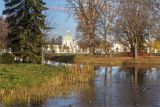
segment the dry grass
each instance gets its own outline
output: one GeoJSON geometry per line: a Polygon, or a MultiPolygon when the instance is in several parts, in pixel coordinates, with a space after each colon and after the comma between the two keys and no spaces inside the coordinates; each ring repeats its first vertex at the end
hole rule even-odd
{"type": "Polygon", "coordinates": [[[115,65],[119,65],[123,66],[121,65],[134,64],[160,64],[160,57],[156,56],[148,56],[142,57],[144,56],[139,57],[136,59],[135,59],[132,57],[113,57],[97,56],[76,56],[74,60],[77,64],[77,62],[80,63],[87,63],[89,62],[97,64],[102,64],[115,65]]]}
{"type": "Polygon", "coordinates": [[[67,97],[69,94],[70,90],[81,90],[89,88],[88,85],[87,85],[94,76],[93,67],[92,65],[87,65],[82,67],[78,64],[71,66],[61,67],[64,71],[55,76],[56,75],[51,75],[54,77],[50,77],[50,81],[42,83],[38,85],[34,85],[25,87],[19,86],[15,88],[0,89],[0,102],[3,102],[1,103],[8,106],[12,105],[19,104],[27,105],[30,104],[31,100],[33,102],[38,102],[45,101],[46,98],[51,97],[61,96],[62,97],[67,97]]]}

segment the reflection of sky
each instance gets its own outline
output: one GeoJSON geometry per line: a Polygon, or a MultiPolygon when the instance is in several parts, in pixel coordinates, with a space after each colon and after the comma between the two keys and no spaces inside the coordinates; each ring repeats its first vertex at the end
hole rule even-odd
{"type": "Polygon", "coordinates": [[[149,70],[146,75],[147,77],[148,75],[148,78],[152,80],[156,80],[159,76],[160,75],[159,72],[160,74],[159,70],[158,72],[156,68],[152,68],[150,72],[149,70]]]}
{"type": "Polygon", "coordinates": [[[143,82],[138,83],[138,87],[134,81],[134,77],[132,81],[131,77],[134,76],[134,71],[132,71],[133,69],[128,68],[127,71],[124,69],[120,70],[119,71],[120,67],[112,67],[112,72],[110,72],[110,67],[106,67],[98,66],[100,67],[95,67],[96,69],[97,75],[93,84],[91,85],[91,89],[94,89],[94,92],[90,90],[88,90],[86,95],[86,92],[81,92],[79,96],[82,96],[80,97],[75,98],[74,94],[69,93],[72,95],[68,99],[60,98],[54,99],[50,99],[47,106],[52,107],[52,106],[57,107],[54,105],[62,106],[66,106],[73,105],[73,107],[118,107],[116,106],[125,107],[135,107],[135,104],[137,104],[141,107],[151,107],[151,106],[155,107],[155,106],[159,107],[160,105],[160,87],[159,83],[160,79],[160,71],[154,68],[149,72],[148,73],[148,69],[145,69],[138,72],[138,81],[142,81],[143,82]],[[91,104],[87,101],[92,100],[91,104]],[[87,106],[82,106],[82,105],[86,105],[87,106]],[[87,96],[90,95],[92,96],[87,96]]]}
{"type": "Polygon", "coordinates": [[[66,98],[66,99],[61,98],[54,100],[56,99],[49,99],[49,101],[47,103],[47,107],[53,107],[54,104],[54,107],[70,107],[75,104],[78,103],[76,99],[71,99],[71,96],[70,98],[66,98]]]}
{"type": "Polygon", "coordinates": [[[98,75],[95,82],[96,92],[96,104],[100,104],[105,107],[121,105],[122,106],[132,106],[137,102],[140,104],[138,105],[147,106],[156,105],[160,104],[159,102],[160,98],[159,95],[160,95],[158,90],[160,90],[160,86],[158,85],[160,80],[160,71],[156,71],[158,70],[154,68],[152,68],[150,72],[147,72],[149,70],[145,69],[143,70],[145,71],[139,71],[138,74],[138,88],[135,83],[130,81],[135,81],[130,78],[135,75],[133,70],[131,74],[130,72],[129,74],[130,70],[129,68],[128,71],[123,70],[119,71],[120,68],[118,67],[113,67],[112,70],[112,75],[111,75],[110,74],[110,68],[105,68],[101,66],[97,72],[98,75]],[[145,90],[145,93],[141,92],[143,88],[147,88],[151,90],[145,90]],[[107,74],[105,79],[105,73],[107,74]],[[109,76],[112,76],[112,79],[111,77],[109,76]],[[151,86],[153,85],[154,87],[151,86]]]}
{"type": "MultiPolygon", "coordinates": [[[[125,69],[121,69],[120,67],[112,67],[112,73],[110,73],[110,67],[97,66],[96,69],[96,73],[97,77],[101,78],[103,80],[102,78],[106,75],[107,80],[110,81],[110,76],[111,74],[114,81],[114,79],[123,80],[130,81],[129,79],[133,80],[134,82],[135,76],[135,71],[134,73],[133,69],[127,68],[127,72],[125,69]]],[[[138,72],[138,83],[144,82],[146,85],[146,83],[150,83],[154,81],[157,81],[157,79],[160,79],[160,73],[159,69],[153,68],[147,69],[149,68],[145,68],[143,69],[139,69],[138,72]]]]}

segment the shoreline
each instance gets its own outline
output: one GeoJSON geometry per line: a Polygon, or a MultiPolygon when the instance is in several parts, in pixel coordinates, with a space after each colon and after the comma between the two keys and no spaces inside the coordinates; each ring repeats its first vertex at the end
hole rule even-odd
{"type": "Polygon", "coordinates": [[[160,65],[160,57],[158,56],[140,56],[136,59],[135,59],[132,57],[119,57],[115,56],[111,57],[107,56],[99,56],[83,55],[53,55],[55,56],[51,56],[50,55],[49,60],[57,62],[72,63],[77,63],[94,64],[110,65],[114,66],[115,65],[127,66],[125,65],[141,65],[139,64],[144,65],[160,65]]]}
{"type": "Polygon", "coordinates": [[[56,96],[62,93],[66,93],[69,91],[62,90],[63,88],[67,90],[67,89],[71,88],[76,90],[76,86],[82,86],[81,89],[85,85],[89,83],[90,81],[94,76],[94,72],[90,72],[94,69],[91,68],[93,67],[87,66],[81,69],[79,66],[75,67],[69,66],[71,67],[58,66],[58,67],[50,65],[30,64],[0,64],[0,83],[1,81],[0,88],[0,102],[1,102],[6,105],[14,105],[15,103],[28,104],[28,100],[29,101],[33,100],[38,101],[40,97],[40,99],[46,98],[52,96],[56,96]],[[89,67],[90,69],[87,68],[89,67]],[[77,71],[79,72],[74,72],[77,71]]]}

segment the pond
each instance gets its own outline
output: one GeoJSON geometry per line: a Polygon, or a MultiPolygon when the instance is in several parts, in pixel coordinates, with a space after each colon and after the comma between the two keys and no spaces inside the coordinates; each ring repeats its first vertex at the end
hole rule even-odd
{"type": "MultiPolygon", "coordinates": [[[[66,84],[60,88],[60,90],[54,93],[58,93],[52,97],[45,98],[38,101],[32,101],[32,100],[26,105],[18,104],[13,106],[24,107],[77,107],[159,107],[160,105],[160,67],[146,67],[142,66],[126,67],[122,67],[114,66],[116,67],[106,66],[96,66],[94,67],[96,75],[90,83],[82,84],[77,84],[70,86],[66,84]],[[63,90],[67,91],[65,92],[61,91],[63,90]]],[[[0,107],[5,107],[2,103],[0,107]]]]}

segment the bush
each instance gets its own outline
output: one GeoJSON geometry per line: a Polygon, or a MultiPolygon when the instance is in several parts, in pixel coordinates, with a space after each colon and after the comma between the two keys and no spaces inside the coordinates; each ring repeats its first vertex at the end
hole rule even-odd
{"type": "Polygon", "coordinates": [[[0,57],[0,62],[5,64],[9,64],[14,63],[14,58],[15,56],[13,54],[9,53],[3,53],[0,57]]]}
{"type": "MultiPolygon", "coordinates": [[[[25,59],[26,60],[28,56],[28,59],[29,59],[29,63],[40,63],[41,62],[41,56],[38,56],[38,55],[28,55],[25,59]]],[[[26,62],[27,62],[27,61],[26,62]]]]}
{"type": "Polygon", "coordinates": [[[40,63],[41,61],[41,56],[35,53],[33,53],[29,51],[25,51],[23,52],[16,52],[15,54],[18,59],[19,60],[16,61],[21,63],[21,60],[20,62],[19,58],[23,58],[22,59],[22,63],[40,63]]]}

